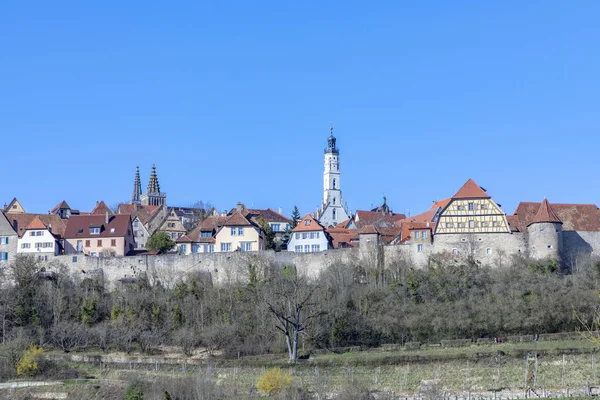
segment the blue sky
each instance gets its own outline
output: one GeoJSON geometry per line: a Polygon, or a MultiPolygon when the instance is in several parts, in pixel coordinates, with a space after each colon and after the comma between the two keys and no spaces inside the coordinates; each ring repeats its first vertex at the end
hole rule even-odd
{"type": "Polygon", "coordinates": [[[433,200],[450,196],[470,177],[482,186],[511,214],[519,201],[536,201],[600,203],[600,187],[597,183],[600,115],[600,30],[598,23],[599,1],[544,1],[526,1],[253,2],[3,2],[0,6],[0,155],[4,169],[0,186],[0,204],[17,197],[29,212],[45,212],[65,198],[74,209],[90,210],[100,198],[109,204],[130,200],[136,164],[140,166],[144,189],[153,163],[157,166],[161,189],[167,192],[169,205],[186,205],[202,199],[222,209],[234,207],[238,200],[256,207],[281,207],[287,215],[296,203],[303,214],[314,210],[322,200],[323,153],[331,122],[341,150],[342,190],[350,209],[365,209],[380,203],[384,194],[395,211],[415,214],[428,208],[433,200]]]}

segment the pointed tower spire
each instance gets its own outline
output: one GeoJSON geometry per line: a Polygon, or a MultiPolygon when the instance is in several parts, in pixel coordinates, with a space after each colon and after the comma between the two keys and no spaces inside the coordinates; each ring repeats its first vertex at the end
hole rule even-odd
{"type": "Polygon", "coordinates": [[[131,203],[134,204],[140,204],[141,202],[141,193],[142,195],[141,187],[141,183],[139,171],[139,166],[136,166],[136,172],[134,181],[134,185],[132,198],[131,203]]]}
{"type": "Polygon", "coordinates": [[[536,214],[532,220],[529,225],[536,223],[557,223],[562,224],[562,222],[558,216],[557,216],[552,207],[546,198],[544,198],[536,214]]]}
{"type": "Polygon", "coordinates": [[[153,164],[150,178],[147,190],[148,194],[153,193],[160,193],[160,189],[156,172],[156,168],[154,164],[153,164]]]}

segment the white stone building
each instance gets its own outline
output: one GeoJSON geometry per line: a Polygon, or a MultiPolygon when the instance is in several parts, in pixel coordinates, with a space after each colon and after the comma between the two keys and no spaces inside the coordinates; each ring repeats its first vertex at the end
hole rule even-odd
{"type": "Polygon", "coordinates": [[[325,150],[324,163],[324,193],[322,205],[317,213],[316,220],[325,227],[335,226],[340,222],[347,220],[349,218],[347,208],[342,199],[339,151],[336,145],[336,139],[332,133],[333,128],[331,128],[331,133],[328,139],[328,145],[325,150]]]}
{"type": "Polygon", "coordinates": [[[307,215],[300,221],[296,227],[292,230],[290,239],[288,243],[288,251],[300,253],[318,252],[327,250],[332,247],[329,238],[323,226],[310,215],[307,215]]]}

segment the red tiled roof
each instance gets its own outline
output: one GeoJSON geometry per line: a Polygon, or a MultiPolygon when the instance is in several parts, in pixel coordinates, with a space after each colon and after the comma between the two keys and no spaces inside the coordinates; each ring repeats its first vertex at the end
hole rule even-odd
{"type": "Polygon", "coordinates": [[[366,225],[359,229],[359,234],[379,234],[379,233],[376,228],[372,225],[366,225]]]}
{"type": "Polygon", "coordinates": [[[486,192],[471,179],[469,179],[459,190],[452,198],[453,199],[476,198],[492,198],[486,192]]]}
{"type": "Polygon", "coordinates": [[[434,227],[434,224],[430,223],[428,227],[427,222],[417,222],[406,220],[401,223],[400,238],[400,244],[410,239],[410,232],[416,230],[427,230],[432,231],[434,227]]]}
{"type": "Polygon", "coordinates": [[[107,224],[104,215],[73,216],[67,220],[67,227],[64,236],[66,238],[78,238],[101,237],[123,237],[127,235],[131,222],[131,217],[127,214],[119,214],[110,216],[107,224]],[[100,234],[90,234],[89,227],[100,227],[100,234]],[[114,232],[110,231],[114,228],[114,232]]]}
{"type": "Polygon", "coordinates": [[[241,214],[237,212],[235,212],[224,221],[223,226],[252,226],[252,224],[241,214]]]}
{"type": "Polygon", "coordinates": [[[511,230],[511,232],[515,232],[519,231],[519,220],[517,216],[515,215],[506,215],[507,221],[511,230]]]}
{"type": "Polygon", "coordinates": [[[359,245],[358,229],[351,229],[341,228],[339,223],[338,226],[333,228],[328,228],[326,231],[331,240],[333,248],[340,248],[355,247],[359,245]]]}
{"type": "Polygon", "coordinates": [[[325,228],[317,221],[313,218],[311,214],[308,214],[300,220],[298,224],[292,231],[292,232],[315,231],[325,231],[325,228]],[[306,223],[308,220],[308,226],[306,223]]]}
{"type": "Polygon", "coordinates": [[[563,223],[555,213],[545,197],[542,202],[538,211],[533,219],[529,224],[530,225],[534,223],[563,223]]]}
{"type": "Polygon", "coordinates": [[[47,226],[42,222],[38,216],[37,216],[26,226],[25,230],[32,230],[47,229],[47,226]]]}
{"type": "Polygon", "coordinates": [[[107,211],[111,216],[113,214],[109,207],[103,202],[105,201],[99,201],[101,202],[97,202],[95,207],[94,208],[90,213],[92,215],[105,215],[107,211]]]}
{"type": "MultiPolygon", "coordinates": [[[[587,231],[600,232],[600,212],[595,204],[561,204],[555,203],[551,205],[553,211],[563,224],[562,231],[587,231]]],[[[527,226],[531,224],[540,209],[541,203],[535,202],[520,202],[515,210],[514,214],[518,219],[518,227],[520,231],[525,231],[527,226]]]]}
{"type": "Polygon", "coordinates": [[[63,236],[66,228],[65,220],[62,220],[57,214],[38,214],[16,213],[6,213],[5,216],[19,237],[21,238],[26,228],[35,218],[39,218],[46,228],[50,229],[54,236],[61,237],[63,236]]]}
{"type": "Polygon", "coordinates": [[[248,218],[252,218],[254,217],[257,219],[261,218],[268,222],[274,222],[291,223],[291,219],[285,216],[270,208],[264,210],[260,209],[245,209],[244,216],[248,218]]]}
{"type": "Polygon", "coordinates": [[[141,223],[145,225],[160,211],[160,206],[148,205],[126,204],[120,204],[118,209],[120,214],[130,214],[132,218],[138,217],[141,223]]]}
{"type": "Polygon", "coordinates": [[[373,225],[379,227],[386,226],[390,227],[395,226],[396,222],[407,217],[403,214],[390,214],[379,212],[361,210],[357,210],[356,212],[354,221],[357,228],[361,228],[367,225],[373,225]]]}
{"type": "Polygon", "coordinates": [[[212,216],[214,217],[209,217],[202,221],[197,227],[200,231],[211,231],[216,230],[221,227],[224,223],[229,217],[225,216],[212,216]]]}

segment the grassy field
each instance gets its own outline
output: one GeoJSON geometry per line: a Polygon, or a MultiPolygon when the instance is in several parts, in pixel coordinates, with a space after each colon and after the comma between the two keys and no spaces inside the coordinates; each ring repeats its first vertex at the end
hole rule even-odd
{"type": "Polygon", "coordinates": [[[599,356],[593,344],[585,341],[563,341],[559,342],[546,342],[485,345],[455,348],[426,347],[418,351],[384,350],[359,351],[352,353],[319,355],[297,365],[289,366],[284,358],[276,359],[272,357],[222,361],[216,358],[198,366],[187,366],[184,373],[178,365],[162,365],[158,370],[133,363],[111,364],[109,368],[87,363],[68,363],[80,371],[82,376],[95,377],[96,381],[68,381],[61,391],[66,392],[78,392],[77,386],[93,384],[97,386],[99,382],[125,382],[137,380],[160,382],[168,379],[175,380],[193,376],[212,380],[232,393],[247,393],[251,391],[260,375],[268,368],[276,365],[288,370],[293,376],[295,385],[315,392],[332,393],[353,382],[377,391],[391,393],[415,393],[433,385],[438,392],[450,392],[516,390],[524,388],[527,372],[534,368],[534,361],[527,362],[527,353],[538,353],[536,387],[550,390],[569,387],[575,389],[600,384],[599,356]]]}

